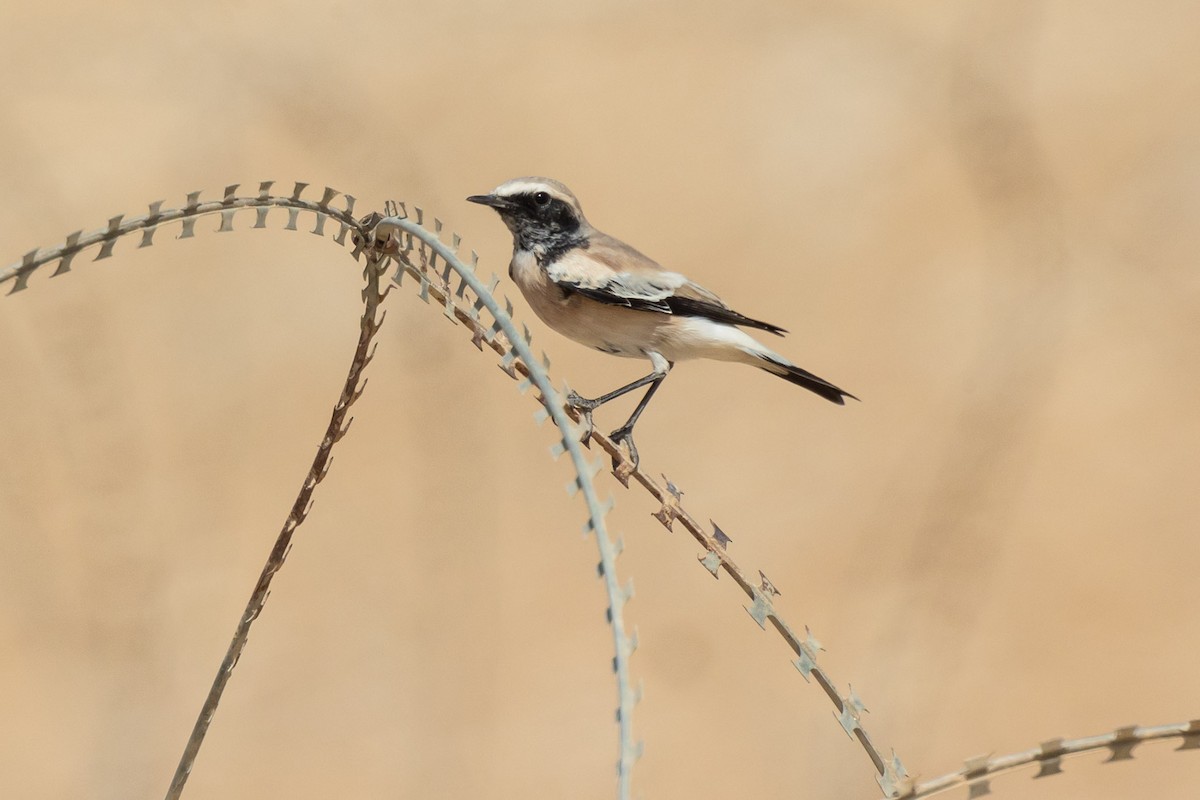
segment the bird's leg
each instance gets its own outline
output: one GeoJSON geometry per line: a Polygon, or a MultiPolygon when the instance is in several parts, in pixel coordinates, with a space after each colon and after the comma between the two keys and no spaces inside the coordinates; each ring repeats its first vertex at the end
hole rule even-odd
{"type": "Polygon", "coordinates": [[[577,410],[588,412],[608,402],[643,386],[661,379],[665,374],[655,371],[628,384],[594,399],[586,399],[573,390],[569,393],[566,399],[568,405],[577,410]]]}
{"type": "Polygon", "coordinates": [[[639,403],[626,423],[609,435],[612,441],[619,446],[622,441],[627,443],[630,455],[630,461],[635,469],[639,463],[639,455],[632,434],[634,425],[667,375],[663,373],[654,377],[650,387],[639,403]]]}
{"type": "Polygon", "coordinates": [[[657,352],[651,351],[645,353],[654,368],[651,373],[628,384],[594,399],[583,398],[572,390],[566,399],[569,406],[579,411],[589,433],[592,426],[591,412],[601,405],[650,383],[649,388],[625,424],[610,434],[610,438],[618,445],[622,441],[627,442],[630,452],[630,460],[635,468],[638,463],[638,454],[632,438],[632,429],[658,387],[674,365],[657,352]]]}
{"type": "Polygon", "coordinates": [[[586,444],[593,429],[592,411],[603,404],[654,381],[660,377],[658,372],[656,371],[625,386],[619,388],[594,399],[585,399],[573,390],[568,394],[566,401],[569,406],[579,412],[584,431],[581,436],[581,441],[586,444]]]}

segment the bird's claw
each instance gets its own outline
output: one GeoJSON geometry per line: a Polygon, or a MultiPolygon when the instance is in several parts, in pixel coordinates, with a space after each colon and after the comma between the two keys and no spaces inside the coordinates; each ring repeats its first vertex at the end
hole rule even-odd
{"type": "Polygon", "coordinates": [[[578,410],[580,421],[580,437],[579,441],[586,446],[590,446],[590,438],[594,430],[593,416],[591,410],[578,410]]]}
{"type": "Polygon", "coordinates": [[[581,429],[579,441],[585,445],[589,445],[591,435],[594,430],[592,411],[598,405],[593,401],[582,397],[572,389],[566,397],[566,406],[577,413],[581,424],[581,429]]]}
{"type": "Polygon", "coordinates": [[[568,406],[578,411],[591,411],[600,405],[594,400],[584,398],[575,391],[571,389],[566,398],[566,402],[568,406]]]}
{"type": "MultiPolygon", "coordinates": [[[[610,434],[610,438],[614,444],[619,447],[623,441],[626,444],[629,452],[628,461],[630,465],[628,469],[630,473],[638,467],[639,461],[639,455],[632,434],[632,429],[627,427],[622,427],[614,431],[610,434]]],[[[615,473],[621,465],[622,459],[614,455],[613,460],[613,469],[615,473]]]]}

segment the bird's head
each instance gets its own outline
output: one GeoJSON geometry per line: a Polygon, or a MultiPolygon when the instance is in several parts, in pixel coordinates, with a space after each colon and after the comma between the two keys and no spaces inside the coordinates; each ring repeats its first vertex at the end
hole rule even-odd
{"type": "Polygon", "coordinates": [[[488,194],[468,197],[468,201],[492,207],[496,210],[512,233],[517,246],[535,252],[558,248],[569,242],[583,237],[587,223],[578,200],[570,190],[560,182],[541,177],[526,177],[506,181],[488,194]]]}

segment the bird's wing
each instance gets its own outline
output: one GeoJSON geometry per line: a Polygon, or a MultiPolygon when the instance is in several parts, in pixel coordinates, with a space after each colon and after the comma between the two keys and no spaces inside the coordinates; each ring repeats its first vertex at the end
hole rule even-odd
{"type": "Polygon", "coordinates": [[[594,233],[589,239],[587,248],[573,251],[549,265],[547,271],[548,277],[561,287],[603,303],[662,313],[673,313],[666,301],[689,282],[684,275],[666,270],[656,262],[633,248],[604,234],[594,233]]]}
{"type": "Polygon", "coordinates": [[[725,323],[756,328],[779,334],[786,331],[777,326],[747,317],[729,308],[718,296],[679,273],[671,272],[637,250],[609,236],[597,232],[590,236],[587,248],[571,252],[548,266],[548,277],[565,290],[572,291],[599,302],[652,312],[702,317],[725,323]]]}

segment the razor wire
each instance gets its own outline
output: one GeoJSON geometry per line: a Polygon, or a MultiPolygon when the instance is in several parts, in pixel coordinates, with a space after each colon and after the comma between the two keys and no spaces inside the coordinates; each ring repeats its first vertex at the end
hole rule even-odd
{"type": "MultiPolygon", "coordinates": [[[[378,279],[385,259],[405,256],[398,250],[392,255],[375,235],[409,227],[407,222],[393,217],[380,229],[380,215],[373,214],[360,221],[353,217],[354,198],[326,186],[319,201],[302,198],[309,184],[296,181],[290,195],[273,195],[274,181],[262,181],[257,195],[238,195],[240,184],[226,186],[220,200],[201,200],[202,191],[189,192],[182,208],[164,208],[165,200],[150,203],[146,214],[137,217],[113,216],[105,227],[85,234],[82,230],[69,234],[61,245],[28,251],[19,262],[0,270],[0,285],[11,282],[10,295],[27,289],[31,277],[44,266],[57,263],[51,278],[68,273],[81,251],[100,245],[93,262],[111,258],[117,241],[131,234],[142,233],[138,248],[153,246],[156,232],[164,225],[180,222],[179,239],[193,238],[200,216],[220,215],[219,232],[232,232],[235,215],[247,209],[255,209],[254,229],[266,228],[269,210],[280,207],[288,212],[284,230],[299,230],[300,215],[308,211],[316,217],[311,233],[324,236],[329,219],[338,225],[331,238],[342,246],[350,233],[356,259],[367,252],[365,307],[358,348],[344,389],[318,453],[261,574],[193,730],[166,797],[179,797],[225,685],[245,646],[250,626],[263,610],[271,580],[284,563],[295,529],[304,521],[311,506],[311,495],[328,470],[331,448],[349,429],[340,422],[366,385],[357,381],[373,354],[365,350],[382,322],[373,313],[388,292],[378,292],[378,279]],[[330,205],[339,195],[345,198],[344,209],[330,205]]],[[[561,403],[547,403],[559,407],[548,414],[564,431],[554,455],[569,451],[576,474],[568,490],[582,492],[589,515],[583,530],[595,533],[601,554],[600,571],[608,600],[607,616],[613,630],[615,649],[613,664],[618,684],[618,721],[619,725],[618,798],[630,798],[632,765],[641,752],[632,737],[632,710],[638,698],[629,678],[628,660],[636,647],[636,636],[626,635],[622,610],[632,595],[632,583],[620,587],[616,577],[615,560],[620,549],[609,541],[603,519],[613,501],[601,502],[592,481],[602,465],[587,463],[578,445],[579,432],[562,413],[561,403]]],[[[489,341],[496,341],[502,331],[516,340],[507,365],[510,374],[518,357],[525,357],[522,369],[548,400],[556,397],[544,369],[533,360],[528,337],[522,342],[511,319],[511,302],[502,311],[489,294],[479,307],[501,316],[490,328],[489,341]]],[[[405,232],[436,254],[463,270],[464,279],[471,273],[437,237],[438,232],[429,232],[419,225],[405,232]]],[[[471,275],[466,284],[477,289],[483,286],[471,275]]]]}

